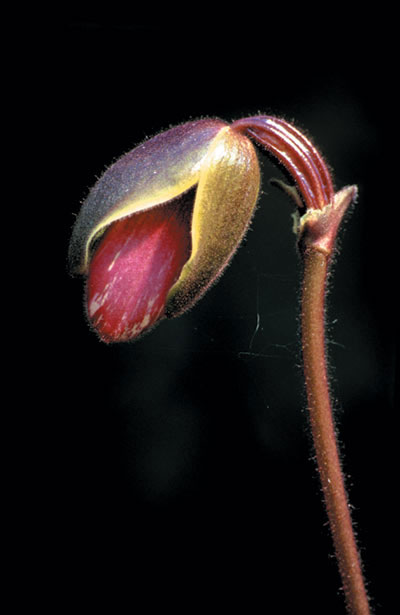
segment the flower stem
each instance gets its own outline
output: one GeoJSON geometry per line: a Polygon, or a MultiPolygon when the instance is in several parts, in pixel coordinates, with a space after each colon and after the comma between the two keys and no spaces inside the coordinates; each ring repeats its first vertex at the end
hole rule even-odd
{"type": "Polygon", "coordinates": [[[325,349],[325,299],[327,278],[329,272],[330,252],[315,245],[310,244],[303,249],[304,272],[302,295],[302,342],[304,370],[311,428],[319,473],[332,535],[348,611],[352,615],[368,615],[370,611],[351,519],[338,450],[333,419],[327,372],[325,349]]]}
{"type": "Polygon", "coordinates": [[[274,182],[284,189],[294,200],[297,206],[296,228],[300,250],[304,260],[304,273],[302,297],[302,342],[304,371],[311,428],[320,478],[348,611],[352,615],[369,615],[370,610],[350,514],[335,432],[327,371],[325,349],[325,295],[330,262],[335,248],[337,233],[344,216],[357,194],[357,186],[347,186],[335,194],[329,170],[321,155],[308,138],[285,120],[268,116],[256,116],[235,121],[232,125],[233,129],[247,135],[276,158],[288,172],[295,185],[287,185],[278,179],[274,182]]]}

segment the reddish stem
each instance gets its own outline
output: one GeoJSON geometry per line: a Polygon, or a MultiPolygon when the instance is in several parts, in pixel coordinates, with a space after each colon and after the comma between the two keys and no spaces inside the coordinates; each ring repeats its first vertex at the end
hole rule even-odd
{"type": "Polygon", "coordinates": [[[304,372],[311,428],[319,473],[348,611],[352,615],[369,615],[370,611],[352,524],[336,438],[330,395],[325,352],[325,306],[326,284],[332,254],[335,248],[337,232],[344,215],[357,192],[356,187],[347,187],[335,195],[329,170],[319,152],[303,134],[284,120],[267,116],[258,116],[235,121],[232,126],[252,138],[280,161],[293,178],[305,206],[305,213],[300,200],[296,198],[302,216],[299,220],[298,231],[299,242],[304,262],[304,272],[302,298],[302,340],[304,372]]]}
{"type": "Polygon", "coordinates": [[[354,615],[368,615],[370,611],[354,534],[338,451],[333,420],[325,356],[325,295],[330,255],[311,245],[304,250],[304,272],[302,302],[302,336],[303,360],[310,420],[320,478],[344,591],[348,612],[354,615]]]}

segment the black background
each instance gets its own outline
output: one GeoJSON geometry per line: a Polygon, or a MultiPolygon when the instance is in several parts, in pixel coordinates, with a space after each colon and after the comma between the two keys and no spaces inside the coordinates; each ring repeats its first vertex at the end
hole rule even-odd
{"type": "Polygon", "coordinates": [[[46,287],[45,318],[38,338],[43,340],[44,360],[32,352],[32,370],[42,373],[33,392],[39,403],[30,424],[35,428],[34,458],[39,460],[40,473],[27,468],[33,487],[27,501],[29,528],[38,542],[34,551],[44,556],[35,590],[58,611],[66,606],[104,607],[107,612],[118,612],[121,598],[131,608],[168,608],[239,609],[243,612],[339,614],[345,611],[309,439],[301,372],[298,324],[300,265],[291,228],[292,203],[267,182],[281,172],[260,154],[264,187],[252,228],[224,276],[199,304],[181,318],[165,322],[135,344],[107,346],[100,343],[84,321],[82,281],[68,276],[66,257],[71,227],[86,192],[110,162],[148,137],[177,123],[205,116],[217,116],[229,121],[261,112],[286,117],[312,136],[332,167],[337,189],[356,182],[360,197],[342,233],[329,296],[329,354],[339,434],[351,503],[375,612],[391,613],[388,593],[394,520],[388,439],[394,420],[394,365],[395,267],[389,246],[396,220],[390,216],[388,161],[384,141],[390,115],[391,91],[390,52],[375,40],[383,24],[328,17],[301,23],[276,7],[268,17],[238,15],[232,22],[190,18],[178,24],[165,19],[139,20],[127,15],[59,16],[31,30],[27,61],[26,93],[37,110],[29,116],[38,131],[36,143],[46,151],[38,178],[48,227],[40,241],[41,279],[46,287]]]}

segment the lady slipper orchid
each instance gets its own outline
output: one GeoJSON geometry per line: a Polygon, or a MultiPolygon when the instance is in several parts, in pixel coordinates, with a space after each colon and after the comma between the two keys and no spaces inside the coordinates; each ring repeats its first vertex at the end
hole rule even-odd
{"type": "Polygon", "coordinates": [[[173,317],[179,315],[197,301],[222,272],[229,262],[248,228],[256,204],[260,182],[259,165],[254,147],[248,138],[221,120],[203,119],[178,126],[156,136],[123,156],[106,171],[92,189],[83,205],[74,227],[70,247],[71,270],[87,276],[87,293],[86,302],[88,318],[102,340],[109,342],[133,340],[166,316],[173,317]]]}
{"type": "Polygon", "coordinates": [[[261,115],[238,120],[230,124],[218,119],[204,119],[186,123],[159,134],[126,154],[109,167],[92,189],[82,207],[74,227],[70,245],[71,271],[87,275],[86,307],[90,323],[105,342],[132,341],[164,318],[177,316],[193,305],[216,280],[227,266],[240,243],[251,221],[260,188],[260,172],[254,141],[279,160],[295,182],[295,187],[278,182],[294,199],[298,208],[297,230],[300,237],[305,227],[314,226],[314,235],[321,234],[320,243],[331,244],[335,233],[327,237],[326,228],[333,229],[332,218],[336,217],[336,229],[354,194],[354,187],[347,188],[335,195],[330,174],[319,152],[303,134],[285,120],[261,115]]]}
{"type": "Polygon", "coordinates": [[[335,194],[329,170],[319,152],[304,134],[282,119],[262,115],[227,123],[218,119],[204,119],[180,125],[154,137],[120,158],[107,170],[91,190],[76,220],[70,244],[71,270],[87,277],[86,300],[88,318],[102,340],[109,342],[134,340],[164,318],[177,316],[194,304],[226,268],[252,220],[260,185],[260,172],[254,142],[264,148],[283,165],[295,185],[288,186],[279,180],[275,180],[295,201],[297,208],[295,229],[304,265],[301,305],[302,351],[310,424],[325,503],[348,610],[353,615],[368,615],[370,609],[351,519],[334,427],[325,352],[326,342],[324,314],[327,280],[339,226],[357,192],[356,186],[347,186],[335,194]]]}

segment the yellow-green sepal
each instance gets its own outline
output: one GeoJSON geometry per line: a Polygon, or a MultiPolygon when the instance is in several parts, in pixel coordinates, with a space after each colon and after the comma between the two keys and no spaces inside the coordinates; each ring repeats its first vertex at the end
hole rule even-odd
{"type": "Polygon", "coordinates": [[[254,212],[260,187],[260,171],[256,152],[249,139],[226,126],[219,131],[210,145],[207,154],[202,163],[196,194],[192,223],[192,250],[190,258],[183,268],[180,276],[168,294],[166,306],[166,315],[170,317],[178,316],[200,298],[209,287],[216,281],[230,261],[248,228],[254,212]]]}

